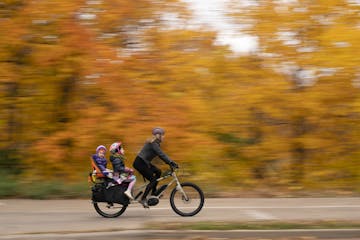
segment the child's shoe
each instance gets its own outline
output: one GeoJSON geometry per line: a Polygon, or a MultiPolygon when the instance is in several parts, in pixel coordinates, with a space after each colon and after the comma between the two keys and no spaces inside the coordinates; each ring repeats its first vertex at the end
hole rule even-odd
{"type": "Polygon", "coordinates": [[[130,200],[134,200],[134,196],[133,198],[131,191],[129,189],[124,192],[124,193],[130,200]]]}

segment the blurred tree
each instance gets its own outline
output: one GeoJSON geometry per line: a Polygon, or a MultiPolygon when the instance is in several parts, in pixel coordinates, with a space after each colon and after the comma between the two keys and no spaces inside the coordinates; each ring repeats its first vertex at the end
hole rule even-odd
{"type": "Polygon", "coordinates": [[[358,5],[342,1],[257,1],[247,7],[235,5],[230,9],[234,21],[249,23],[246,32],[259,37],[259,49],[249,56],[237,56],[226,46],[215,45],[217,33],[204,28],[197,29],[189,25],[190,13],[183,2],[174,0],[150,0],[68,1],[60,0],[52,1],[38,0],[34,1],[6,1],[0,4],[0,126],[3,133],[0,137],[0,165],[24,170],[22,175],[32,179],[51,178],[73,181],[83,180],[90,167],[88,159],[98,144],[110,145],[114,141],[123,140],[127,151],[126,164],[130,165],[140,147],[149,135],[152,127],[160,125],[168,130],[164,147],[171,157],[192,173],[191,178],[204,182],[209,191],[218,191],[223,185],[238,189],[258,187],[261,182],[267,187],[297,186],[327,188],[330,182],[335,187],[353,189],[349,183],[359,182],[359,97],[357,85],[359,58],[356,52],[360,41],[357,15],[358,5]]]}
{"type": "MultiPolygon", "coordinates": [[[[289,175],[289,182],[304,185],[308,184],[315,185],[319,181],[332,179],[335,186],[341,181],[344,187],[353,180],[358,179],[359,167],[359,160],[356,149],[358,145],[355,140],[358,136],[359,109],[353,106],[359,97],[359,90],[351,84],[357,73],[360,60],[357,51],[360,39],[357,17],[359,6],[348,1],[333,0],[331,1],[258,1],[248,7],[236,7],[236,1],[232,6],[231,16],[238,20],[250,23],[246,33],[258,36],[259,44],[257,55],[261,58],[263,67],[274,71],[273,77],[280,82],[286,81],[290,84],[288,90],[280,89],[275,90],[278,96],[271,102],[270,91],[262,91],[263,97],[268,99],[257,106],[257,113],[270,119],[281,113],[277,120],[280,124],[277,132],[268,132],[277,140],[283,139],[287,144],[278,150],[284,153],[282,157],[276,157],[278,164],[285,161],[285,166],[277,170],[284,176],[289,175]],[[348,164],[352,165],[356,170],[349,170],[348,164]],[[350,176],[343,181],[343,175],[350,176]]],[[[270,149],[274,149],[274,141],[267,141],[267,149],[263,149],[263,154],[271,156],[270,149]]],[[[274,124],[267,122],[258,122],[261,129],[274,124]]],[[[269,164],[275,163],[271,160],[269,164]]]]}

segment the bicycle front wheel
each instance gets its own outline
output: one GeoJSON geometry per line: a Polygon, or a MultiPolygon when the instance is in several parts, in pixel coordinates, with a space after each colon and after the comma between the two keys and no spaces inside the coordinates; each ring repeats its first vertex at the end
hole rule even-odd
{"type": "Polygon", "coordinates": [[[93,205],[97,213],[104,217],[109,218],[114,218],[119,216],[124,213],[127,207],[127,205],[123,205],[115,203],[97,202],[93,202],[93,205]]]}
{"type": "Polygon", "coordinates": [[[181,186],[182,189],[178,188],[177,187],[172,190],[170,197],[170,203],[172,208],[178,215],[183,216],[193,216],[200,212],[204,204],[205,198],[204,200],[204,195],[201,189],[196,185],[192,183],[182,183],[181,186]]]}

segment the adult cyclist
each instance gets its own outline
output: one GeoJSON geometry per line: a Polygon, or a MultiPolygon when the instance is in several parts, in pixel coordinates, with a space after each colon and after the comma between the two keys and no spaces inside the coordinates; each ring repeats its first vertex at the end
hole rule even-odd
{"type": "Polygon", "coordinates": [[[179,166],[173,161],[161,150],[160,145],[164,139],[165,131],[163,128],[157,127],[152,130],[153,137],[147,141],[135,159],[133,163],[133,167],[139,172],[140,172],[143,177],[150,181],[146,188],[141,200],[141,204],[146,208],[148,208],[147,198],[146,198],[150,191],[152,191],[152,194],[155,195],[157,183],[156,179],[158,179],[161,175],[161,170],[152,164],[152,160],[157,157],[158,157],[166,163],[175,168],[179,166]]]}

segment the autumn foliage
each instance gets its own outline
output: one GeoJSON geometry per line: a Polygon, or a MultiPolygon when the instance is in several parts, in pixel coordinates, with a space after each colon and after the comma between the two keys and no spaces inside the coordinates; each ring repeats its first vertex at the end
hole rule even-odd
{"type": "Polygon", "coordinates": [[[249,6],[239,6],[236,1],[229,5],[229,16],[236,21],[249,23],[243,32],[258,37],[259,49],[249,54],[238,55],[225,46],[215,44],[216,32],[206,28],[196,29],[190,27],[191,13],[183,2],[172,0],[112,0],[102,1],[66,0],[46,1],[5,0],[0,2],[0,166],[4,172],[20,176],[24,181],[38,179],[59,179],[66,182],[86,181],[86,176],[90,168],[89,156],[94,153],[96,146],[102,144],[109,146],[112,142],[120,140],[124,143],[129,167],[154,126],[163,126],[167,132],[163,148],[193,179],[211,193],[221,190],[230,192],[263,191],[269,193],[294,191],[360,193],[360,38],[359,5],[354,1],[259,1],[249,6]],[[165,16],[172,13],[180,24],[171,24],[165,16]]]}

